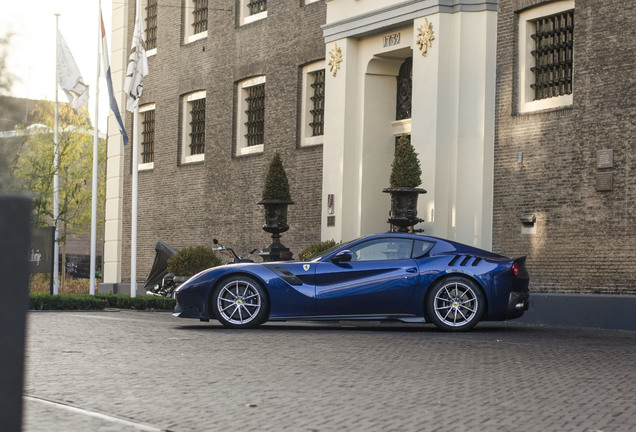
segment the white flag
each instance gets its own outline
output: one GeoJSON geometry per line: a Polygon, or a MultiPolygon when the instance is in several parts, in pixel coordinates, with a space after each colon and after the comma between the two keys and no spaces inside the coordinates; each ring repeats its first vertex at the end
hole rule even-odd
{"type": "Polygon", "coordinates": [[[141,5],[139,0],[137,0],[137,8],[136,19],[131,48],[133,50],[129,58],[129,60],[124,88],[127,94],[127,110],[133,112],[138,105],[143,91],[143,77],[148,74],[148,67],[146,54],[144,46],[144,33],[141,15],[141,5]]]}
{"type": "Polygon", "coordinates": [[[89,95],[88,86],[85,84],[68,46],[65,41],[61,33],[58,28],[57,35],[58,42],[57,45],[57,69],[58,83],[67,96],[72,108],[78,110],[82,107],[88,108],[88,99],[89,95]]]}

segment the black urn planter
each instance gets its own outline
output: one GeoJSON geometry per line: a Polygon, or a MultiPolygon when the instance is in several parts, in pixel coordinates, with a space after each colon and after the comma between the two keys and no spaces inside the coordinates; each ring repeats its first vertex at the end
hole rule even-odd
{"type": "Polygon", "coordinates": [[[424,221],[417,217],[417,201],[420,194],[426,193],[426,190],[420,188],[400,187],[390,187],[383,189],[382,193],[390,193],[391,197],[391,207],[390,216],[387,222],[398,227],[398,232],[408,232],[408,228],[413,226],[417,223],[424,221]]]}
{"type": "Polygon", "coordinates": [[[294,204],[294,201],[284,200],[263,200],[256,203],[265,207],[265,223],[261,229],[272,234],[272,243],[262,251],[260,255],[264,261],[292,260],[291,250],[280,243],[280,234],[287,231],[289,227],[287,224],[287,213],[288,205],[294,204]]]}

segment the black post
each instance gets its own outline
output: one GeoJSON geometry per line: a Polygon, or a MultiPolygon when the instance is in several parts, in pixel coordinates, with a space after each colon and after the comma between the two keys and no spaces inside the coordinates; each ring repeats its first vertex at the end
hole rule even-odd
{"type": "Polygon", "coordinates": [[[2,301],[0,301],[0,333],[3,347],[0,351],[0,424],[3,431],[20,431],[22,427],[23,391],[26,328],[26,313],[28,306],[28,297],[29,265],[28,257],[30,242],[31,202],[29,198],[18,196],[0,195],[0,274],[3,278],[2,289],[2,301]]]}

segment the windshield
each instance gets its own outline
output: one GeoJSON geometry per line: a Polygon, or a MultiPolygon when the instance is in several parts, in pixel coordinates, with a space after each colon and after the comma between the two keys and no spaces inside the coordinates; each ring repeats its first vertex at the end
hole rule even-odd
{"type": "Polygon", "coordinates": [[[354,239],[353,241],[337,243],[337,244],[307,259],[307,261],[311,261],[313,262],[318,261],[324,257],[328,255],[334,251],[343,247],[345,247],[349,244],[355,241],[354,239]]]}

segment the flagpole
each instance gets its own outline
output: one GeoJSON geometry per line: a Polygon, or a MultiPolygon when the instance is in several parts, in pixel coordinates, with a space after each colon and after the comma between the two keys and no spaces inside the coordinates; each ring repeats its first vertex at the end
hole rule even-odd
{"type": "Polygon", "coordinates": [[[53,294],[56,295],[59,293],[59,239],[58,235],[59,199],[59,148],[58,113],[59,109],[58,94],[59,71],[58,68],[58,38],[59,18],[60,14],[56,12],[56,62],[55,85],[55,104],[54,127],[54,186],[53,209],[54,239],[53,263],[53,294]]]}
{"type": "Polygon", "coordinates": [[[139,110],[138,103],[134,110],[133,117],[133,135],[132,158],[132,195],[131,234],[131,297],[136,297],[136,282],[137,248],[137,218],[138,184],[138,154],[139,120],[139,110]]]}
{"type": "Polygon", "coordinates": [[[148,74],[148,68],[146,55],[144,47],[143,25],[141,15],[141,5],[140,0],[136,0],[136,14],[135,27],[133,33],[133,42],[131,47],[133,51],[130,56],[127,71],[126,81],[124,86],[127,93],[127,107],[128,111],[133,111],[133,137],[132,158],[132,183],[131,187],[132,191],[131,220],[131,256],[130,275],[131,297],[136,297],[137,238],[137,210],[138,188],[138,153],[140,129],[139,126],[139,100],[143,91],[143,77],[148,74]]]}
{"type": "Polygon", "coordinates": [[[90,263],[90,295],[95,295],[95,285],[96,279],[95,275],[96,265],[96,232],[97,212],[98,178],[98,148],[99,138],[98,134],[99,118],[99,98],[100,60],[100,46],[102,42],[101,25],[101,0],[99,0],[97,12],[98,25],[97,52],[95,94],[95,112],[94,131],[93,154],[92,176],[91,225],[90,263]]]}

